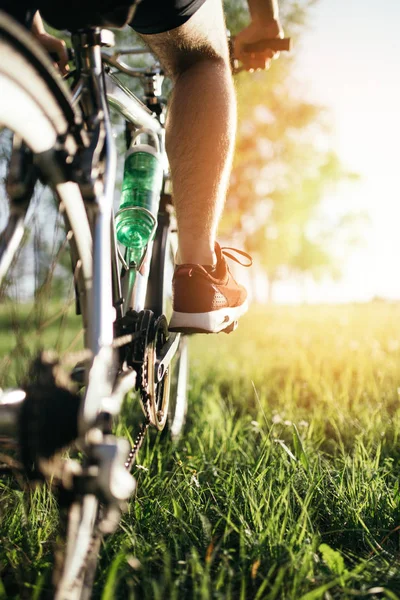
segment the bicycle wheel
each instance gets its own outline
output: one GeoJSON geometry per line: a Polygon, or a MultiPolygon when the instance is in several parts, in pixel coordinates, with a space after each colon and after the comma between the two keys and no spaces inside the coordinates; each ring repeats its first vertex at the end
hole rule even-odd
{"type": "MultiPolygon", "coordinates": [[[[35,463],[38,455],[50,457],[77,437],[77,417],[80,400],[79,391],[72,388],[71,372],[85,344],[87,287],[85,282],[91,281],[91,262],[90,232],[82,203],[76,185],[59,179],[50,189],[38,180],[49,181],[49,168],[57,144],[72,157],[77,148],[76,126],[80,118],[71,103],[69,93],[45,54],[29,34],[4,13],[0,13],[0,160],[1,237],[0,242],[0,388],[16,388],[27,393],[22,405],[19,426],[20,453],[26,468],[35,463]],[[67,383],[63,385],[54,374],[58,359],[54,358],[54,350],[60,358],[69,357],[65,375],[67,383]],[[67,206],[74,195],[77,214],[73,215],[67,206]],[[82,223],[86,223],[87,243],[82,245],[82,223]]],[[[83,539],[81,550],[87,563],[93,544],[91,535],[82,536],[82,532],[95,522],[98,508],[97,500],[85,513],[85,520],[79,516],[74,540],[69,528],[66,547],[76,544],[76,540],[83,539]]],[[[68,596],[63,593],[61,597],[75,599],[87,597],[84,581],[92,579],[85,568],[77,567],[73,591],[68,596]]],[[[35,564],[34,556],[41,553],[41,548],[32,548],[32,559],[25,562],[35,564]]],[[[21,573],[18,569],[14,586],[20,585],[21,573]]],[[[46,558],[47,566],[53,553],[49,552],[46,558]]],[[[69,509],[70,522],[72,513],[75,503],[69,509]]],[[[2,531],[2,538],[7,539],[7,531],[2,531]]]]}
{"type": "Polygon", "coordinates": [[[82,347],[86,315],[86,288],[83,282],[91,277],[91,248],[77,248],[77,220],[87,218],[81,205],[80,215],[71,217],[62,200],[66,193],[78,193],[75,184],[61,182],[51,189],[38,181],[47,179],[46,169],[51,162],[52,152],[61,139],[72,156],[77,148],[76,139],[69,133],[81,118],[72,106],[68,90],[58,76],[47,56],[30,35],[9,17],[1,12],[0,23],[0,87],[2,91],[0,102],[1,218],[0,316],[3,360],[0,364],[0,387],[15,385],[27,371],[29,359],[34,358],[39,351],[49,348],[60,353],[82,347]],[[74,310],[78,298],[79,310],[74,310]]]}
{"type": "MultiPolygon", "coordinates": [[[[174,259],[176,251],[176,229],[171,205],[166,203],[164,197],[162,206],[158,216],[158,226],[154,242],[146,304],[157,316],[164,314],[169,321],[172,313],[172,279],[174,271],[174,259]]],[[[189,364],[187,336],[181,336],[178,350],[170,368],[169,381],[170,389],[168,415],[166,430],[173,440],[179,439],[186,421],[187,405],[188,372],[189,364]]]]}

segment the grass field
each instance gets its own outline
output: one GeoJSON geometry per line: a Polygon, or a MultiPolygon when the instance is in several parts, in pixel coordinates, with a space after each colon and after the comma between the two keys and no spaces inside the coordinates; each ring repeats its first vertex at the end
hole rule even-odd
{"type": "MultiPolygon", "coordinates": [[[[138,497],[127,513],[118,532],[103,544],[95,598],[114,599],[269,599],[320,600],[355,598],[400,598],[400,407],[400,306],[378,303],[360,306],[253,309],[232,336],[200,337],[191,344],[190,413],[184,438],[175,447],[154,436],[143,448],[135,472],[139,485],[138,497]]],[[[32,493],[28,504],[23,498],[18,482],[4,481],[1,485],[0,598],[45,598],[50,576],[57,512],[53,497],[43,488],[32,493]]],[[[129,423],[129,406],[124,407],[127,418],[121,429],[129,423]]]]}

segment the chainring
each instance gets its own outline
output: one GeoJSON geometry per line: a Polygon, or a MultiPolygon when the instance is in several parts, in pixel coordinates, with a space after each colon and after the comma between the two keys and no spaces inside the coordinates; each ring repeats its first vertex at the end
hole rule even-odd
{"type": "Polygon", "coordinates": [[[137,373],[137,388],[140,393],[142,408],[148,424],[152,425],[161,431],[165,425],[168,411],[169,393],[169,374],[168,369],[160,381],[156,383],[155,374],[155,366],[158,354],[168,338],[168,324],[165,316],[155,317],[153,312],[149,310],[138,312],[130,310],[122,320],[124,333],[132,333],[134,337],[133,342],[128,346],[125,359],[129,366],[133,367],[137,373]]]}
{"type": "Polygon", "coordinates": [[[160,432],[163,429],[166,423],[168,412],[170,385],[170,373],[168,368],[164,373],[160,381],[156,382],[156,377],[155,370],[157,357],[164,345],[168,339],[168,324],[165,316],[163,315],[154,320],[150,329],[146,347],[145,363],[146,381],[146,389],[148,396],[151,424],[155,426],[160,432]]]}

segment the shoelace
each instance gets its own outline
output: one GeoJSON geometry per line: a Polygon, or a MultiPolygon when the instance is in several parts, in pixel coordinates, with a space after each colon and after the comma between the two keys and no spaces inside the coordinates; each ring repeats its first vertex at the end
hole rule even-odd
{"type": "Polygon", "coordinates": [[[221,253],[232,260],[244,267],[251,267],[253,263],[252,257],[247,253],[241,250],[235,248],[229,247],[221,247],[221,253]],[[248,264],[246,264],[242,262],[236,257],[229,252],[227,252],[227,250],[232,251],[248,259],[248,264]]]}

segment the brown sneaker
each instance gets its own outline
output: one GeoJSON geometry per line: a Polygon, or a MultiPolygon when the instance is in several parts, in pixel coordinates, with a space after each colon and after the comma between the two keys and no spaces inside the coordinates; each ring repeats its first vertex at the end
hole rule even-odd
{"type": "Polygon", "coordinates": [[[245,288],[237,283],[230,272],[227,264],[224,255],[247,267],[251,266],[253,260],[247,253],[231,248],[222,248],[216,243],[217,266],[212,269],[198,264],[184,264],[176,266],[173,279],[173,312],[168,330],[186,333],[217,333],[223,331],[228,333],[236,328],[238,318],[242,316],[248,309],[247,292],[245,288]],[[244,264],[226,250],[234,251],[248,259],[249,264],[244,264]]]}

